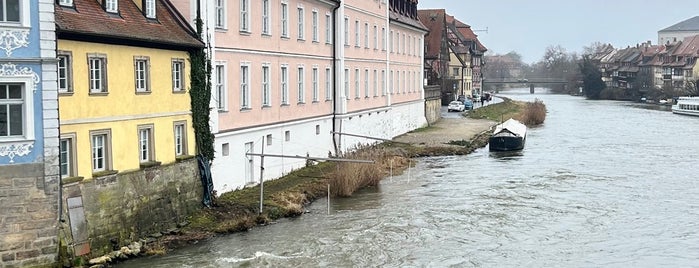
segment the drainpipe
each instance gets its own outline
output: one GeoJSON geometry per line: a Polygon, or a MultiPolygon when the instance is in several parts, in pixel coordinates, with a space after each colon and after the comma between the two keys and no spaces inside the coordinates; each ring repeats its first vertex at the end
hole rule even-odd
{"type": "Polygon", "coordinates": [[[334,7],[332,11],[333,21],[333,33],[332,56],[333,85],[333,91],[332,100],[333,104],[332,115],[332,136],[333,146],[335,151],[335,155],[339,157],[340,150],[337,137],[338,137],[337,131],[338,132],[336,120],[337,116],[338,105],[337,96],[337,73],[338,73],[336,61],[337,61],[337,52],[336,50],[338,46],[337,37],[338,36],[337,29],[339,24],[337,18],[337,11],[341,5],[341,0],[337,0],[337,6],[334,7]]]}

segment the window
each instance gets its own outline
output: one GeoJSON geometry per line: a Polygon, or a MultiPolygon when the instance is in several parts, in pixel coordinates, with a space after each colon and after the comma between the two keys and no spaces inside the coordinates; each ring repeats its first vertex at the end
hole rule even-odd
{"type": "Polygon", "coordinates": [[[389,87],[388,92],[389,94],[393,94],[394,90],[393,91],[394,83],[394,71],[392,70],[390,71],[389,82],[389,87]]]}
{"type": "Polygon", "coordinates": [[[453,68],[453,76],[459,76],[459,68],[457,67],[455,68],[453,68]]]}
{"type": "Polygon", "coordinates": [[[298,68],[298,103],[304,103],[305,98],[304,79],[305,81],[304,72],[304,67],[300,66],[298,68]]]}
{"type": "Polygon", "coordinates": [[[135,86],[136,92],[150,92],[149,58],[148,57],[136,56],[134,58],[135,82],[135,86]]]}
{"type": "Polygon", "coordinates": [[[344,19],[344,44],[345,46],[349,46],[349,19],[350,18],[346,17],[344,19]]]}
{"type": "Polygon", "coordinates": [[[312,69],[312,85],[313,93],[312,100],[313,102],[317,102],[319,97],[318,78],[319,74],[317,66],[312,69]]]}
{"type": "Polygon", "coordinates": [[[282,26],[281,32],[281,36],[287,38],[288,38],[288,3],[282,1],[281,6],[281,28],[282,26]]]}
{"type": "Polygon", "coordinates": [[[386,30],[383,26],[382,28],[381,37],[382,42],[381,47],[382,45],[382,50],[385,51],[386,51],[386,30]]]}
{"type": "Polygon", "coordinates": [[[272,134],[268,134],[267,136],[266,134],[266,140],[267,146],[271,146],[273,144],[272,139],[272,134]]]}
{"type": "Polygon", "coordinates": [[[270,33],[270,0],[262,0],[262,34],[269,35],[270,33]]]}
{"type": "Polygon", "coordinates": [[[91,141],[91,150],[92,168],[93,172],[105,171],[111,169],[111,130],[100,130],[96,131],[90,131],[91,141]]]}
{"type": "Polygon", "coordinates": [[[26,135],[25,128],[33,128],[33,125],[25,125],[25,120],[30,120],[28,110],[33,109],[33,107],[27,107],[27,98],[30,98],[24,90],[24,85],[19,83],[13,83],[11,84],[0,84],[0,139],[12,137],[22,137],[26,135]]]}
{"type": "Polygon", "coordinates": [[[216,86],[215,96],[217,103],[217,107],[218,111],[227,111],[227,95],[225,69],[225,65],[221,64],[216,64],[215,69],[215,88],[216,86]]]}
{"type": "Polygon", "coordinates": [[[358,47],[360,46],[360,27],[359,22],[357,19],[355,22],[355,46],[358,47]]]}
{"type": "Polygon", "coordinates": [[[172,85],[173,91],[177,92],[186,90],[185,89],[184,78],[184,59],[173,59],[172,62],[172,85]]]}
{"type": "Polygon", "coordinates": [[[377,95],[378,97],[378,72],[377,70],[373,70],[373,88],[375,98],[377,95]]]}
{"type": "Polygon", "coordinates": [[[393,36],[394,34],[392,30],[390,33],[389,42],[390,52],[393,53],[394,51],[394,47],[393,36]]]}
{"type": "Polygon", "coordinates": [[[285,131],[285,141],[290,141],[290,131],[286,130],[288,131],[285,131]]]}
{"type": "Polygon", "coordinates": [[[215,0],[215,28],[220,29],[225,29],[226,27],[226,13],[225,0],[215,0]]]}
{"type": "Polygon", "coordinates": [[[378,49],[378,29],[377,25],[374,25],[373,28],[373,37],[374,49],[378,49]]]}
{"type": "MultiPolygon", "coordinates": [[[[71,0],[59,0],[59,5],[64,6],[72,7],[73,5],[73,1],[71,0]]],[[[7,10],[7,8],[3,8],[3,10],[7,10]]]]}
{"type": "Polygon", "coordinates": [[[332,19],[330,14],[326,14],[325,19],[325,43],[327,44],[331,44],[332,42],[332,19]]]}
{"type": "Polygon", "coordinates": [[[346,99],[350,99],[350,93],[349,84],[350,74],[349,69],[345,69],[344,72],[344,91],[346,99]]]}
{"type": "Polygon", "coordinates": [[[369,91],[370,93],[369,86],[369,70],[367,69],[365,69],[364,76],[364,92],[365,98],[368,98],[369,96],[369,91]]]}
{"type": "Polygon", "coordinates": [[[406,36],[404,32],[402,35],[402,43],[399,44],[399,47],[402,54],[406,54],[406,36]]]}
{"type": "Polygon", "coordinates": [[[318,13],[315,9],[312,13],[312,41],[317,42],[318,42],[318,34],[319,36],[318,29],[318,13]]]}
{"type": "Polygon", "coordinates": [[[297,8],[298,18],[298,38],[299,40],[303,40],[305,38],[304,31],[304,11],[303,7],[299,7],[297,8]]]}
{"type": "Polygon", "coordinates": [[[58,51],[57,55],[58,63],[58,67],[57,65],[58,71],[58,89],[59,93],[68,93],[73,92],[72,81],[72,56],[71,52],[58,51]]]}
{"type": "Polygon", "coordinates": [[[138,126],[139,148],[139,162],[142,163],[153,161],[154,157],[153,146],[153,125],[138,126]]]}
{"type": "Polygon", "coordinates": [[[262,107],[266,107],[270,106],[270,98],[271,100],[270,91],[270,69],[269,65],[266,65],[262,66],[262,107]]]}
{"type": "Polygon", "coordinates": [[[61,136],[59,147],[59,157],[60,159],[59,164],[60,174],[62,178],[72,177],[76,176],[77,170],[76,166],[75,149],[75,134],[65,134],[61,136]]]}
{"type": "Polygon", "coordinates": [[[331,83],[332,83],[331,78],[332,80],[332,74],[331,69],[326,67],[325,72],[325,100],[331,100],[332,96],[332,91],[331,93],[332,88],[331,83]]]}
{"type": "Polygon", "coordinates": [[[157,0],[144,0],[143,7],[144,5],[144,12],[146,17],[151,19],[155,19],[156,17],[156,5],[155,1],[157,0]]]}
{"type": "Polygon", "coordinates": [[[240,31],[243,32],[249,32],[250,30],[249,26],[250,28],[249,5],[249,1],[251,0],[240,0],[240,31]]]}
{"type": "Polygon", "coordinates": [[[114,13],[118,13],[118,0],[104,0],[104,7],[107,12],[114,13]]]}
{"type": "Polygon", "coordinates": [[[364,25],[364,46],[365,48],[369,48],[369,25],[370,24],[366,23],[364,25]]]}
{"type": "Polygon", "coordinates": [[[383,96],[387,95],[386,78],[386,72],[387,71],[383,70],[381,72],[381,80],[382,96],[383,96]]]}
{"type": "Polygon", "coordinates": [[[249,79],[250,75],[249,70],[249,66],[245,64],[240,66],[240,103],[241,109],[249,109],[250,107],[250,96],[249,79]]]}
{"type": "Polygon", "coordinates": [[[178,156],[187,155],[187,133],[186,122],[184,121],[174,122],[174,127],[175,155],[178,156]]]}
{"type": "Polygon", "coordinates": [[[317,135],[321,134],[320,133],[320,125],[317,125],[315,126],[316,134],[317,135]]]}
{"type": "Polygon", "coordinates": [[[280,85],[281,91],[281,104],[284,105],[288,105],[289,103],[288,81],[288,67],[286,66],[282,66],[281,69],[281,87],[280,85]]]}
{"type": "Polygon", "coordinates": [[[359,98],[360,96],[360,70],[357,68],[356,67],[354,76],[355,80],[355,86],[354,84],[355,92],[355,98],[359,98]]]}
{"type": "Polygon", "coordinates": [[[228,156],[229,154],[230,148],[229,143],[223,143],[222,146],[221,150],[222,154],[222,156],[228,156]]]}
{"type": "Polygon", "coordinates": [[[90,93],[104,93],[108,92],[107,85],[106,55],[88,54],[89,80],[89,85],[90,93]]]}

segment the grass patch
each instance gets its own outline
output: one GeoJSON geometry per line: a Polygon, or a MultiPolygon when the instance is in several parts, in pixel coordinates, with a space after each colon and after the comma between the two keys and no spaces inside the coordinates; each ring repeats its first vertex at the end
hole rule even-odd
{"type": "Polygon", "coordinates": [[[506,120],[510,118],[517,118],[522,112],[526,106],[524,102],[516,101],[512,100],[508,98],[502,98],[503,102],[498,103],[479,108],[472,111],[468,113],[468,117],[476,119],[486,119],[494,121],[499,122],[506,120]]]}

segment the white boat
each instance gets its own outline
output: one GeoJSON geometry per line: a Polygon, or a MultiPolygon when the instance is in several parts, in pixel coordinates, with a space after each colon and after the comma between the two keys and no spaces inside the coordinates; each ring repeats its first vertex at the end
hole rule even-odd
{"type": "Polygon", "coordinates": [[[672,105],[672,112],[676,114],[699,116],[699,97],[679,97],[676,105],[672,105]]]}
{"type": "Polygon", "coordinates": [[[489,147],[490,151],[510,151],[523,149],[526,139],[527,126],[514,119],[508,119],[508,120],[496,126],[491,137],[489,139],[489,147]]]}

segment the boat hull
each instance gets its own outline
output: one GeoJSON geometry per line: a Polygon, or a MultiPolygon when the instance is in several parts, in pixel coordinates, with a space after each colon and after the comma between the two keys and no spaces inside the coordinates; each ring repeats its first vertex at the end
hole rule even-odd
{"type": "Polygon", "coordinates": [[[525,142],[525,138],[521,137],[507,136],[493,136],[489,138],[489,147],[490,151],[509,151],[522,150],[524,146],[525,142]]]}

